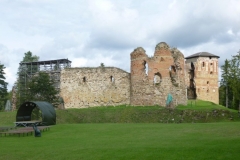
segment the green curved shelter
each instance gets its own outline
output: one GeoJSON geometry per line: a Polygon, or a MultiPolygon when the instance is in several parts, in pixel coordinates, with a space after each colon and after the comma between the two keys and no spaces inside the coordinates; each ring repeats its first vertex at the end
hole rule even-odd
{"type": "Polygon", "coordinates": [[[34,108],[37,107],[41,110],[42,124],[45,125],[55,125],[56,123],[56,113],[54,108],[53,105],[47,102],[43,101],[30,101],[28,102],[24,102],[19,108],[17,112],[16,118],[16,122],[23,121],[31,121],[31,115],[34,108]]]}

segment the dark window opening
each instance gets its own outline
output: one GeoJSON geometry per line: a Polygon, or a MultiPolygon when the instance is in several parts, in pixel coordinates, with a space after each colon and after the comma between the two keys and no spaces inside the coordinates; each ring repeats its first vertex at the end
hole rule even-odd
{"type": "Polygon", "coordinates": [[[114,82],[114,77],[112,76],[110,76],[110,82],[114,82]]]}
{"type": "Polygon", "coordinates": [[[207,84],[209,84],[209,81],[207,81],[207,84]]]}
{"type": "Polygon", "coordinates": [[[175,66],[171,66],[170,68],[172,69],[170,70],[176,73],[176,69],[175,66]]]}
{"type": "Polygon", "coordinates": [[[210,65],[213,65],[213,63],[210,63],[210,65]]]}
{"type": "Polygon", "coordinates": [[[86,82],[86,77],[83,77],[83,82],[86,82]]]}
{"type": "Polygon", "coordinates": [[[210,73],[211,74],[213,74],[212,70],[210,73]]]}
{"type": "Polygon", "coordinates": [[[205,67],[205,62],[203,62],[202,65],[202,67],[205,67]]]}
{"type": "Polygon", "coordinates": [[[154,74],[154,83],[155,85],[159,85],[161,82],[162,81],[162,77],[160,73],[158,72],[154,74]]]}

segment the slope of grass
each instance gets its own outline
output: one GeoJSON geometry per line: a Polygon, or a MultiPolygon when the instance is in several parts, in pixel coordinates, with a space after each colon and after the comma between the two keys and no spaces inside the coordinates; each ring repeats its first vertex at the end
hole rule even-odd
{"type": "Polygon", "coordinates": [[[239,159],[240,137],[240,122],[234,122],[232,123],[213,123],[183,124],[161,124],[157,123],[120,124],[106,124],[64,124],[52,126],[50,131],[42,132],[42,137],[36,138],[34,136],[22,137],[12,136],[0,137],[0,146],[1,150],[0,159],[15,160],[20,160],[33,159],[37,160],[48,159],[56,160],[69,159],[77,159],[86,160],[99,159],[106,160],[117,159],[128,160],[151,159],[191,160],[196,159],[201,160],[212,159],[217,160],[234,159],[239,159]]]}
{"type": "Polygon", "coordinates": [[[201,101],[202,100],[193,101],[193,102],[189,101],[187,106],[180,105],[176,107],[173,111],[172,109],[167,109],[163,107],[155,106],[134,106],[136,107],[131,106],[101,107],[97,107],[82,109],[76,109],[60,110],[56,113],[58,114],[57,121],[59,123],[188,123],[209,122],[232,121],[240,121],[238,113],[236,110],[229,109],[220,105],[217,105],[211,102],[201,101]]]}
{"type": "MultiPolygon", "coordinates": [[[[87,123],[187,123],[212,122],[235,121],[240,121],[239,113],[235,110],[228,109],[222,106],[215,104],[211,102],[202,101],[198,100],[193,102],[189,101],[187,106],[180,105],[173,110],[162,107],[156,106],[134,106],[120,106],[112,107],[114,106],[102,107],[97,107],[80,109],[76,109],[56,110],[57,114],[57,124],[87,123]]],[[[0,125],[12,125],[15,120],[16,115],[16,111],[14,112],[0,112],[0,125]]]]}
{"type": "Polygon", "coordinates": [[[215,109],[222,110],[228,110],[232,112],[236,112],[237,114],[237,111],[232,109],[229,109],[221,105],[218,105],[212,102],[199,100],[189,100],[187,106],[181,105],[178,106],[177,109],[184,110],[188,109],[191,110],[211,110],[215,109]]]}

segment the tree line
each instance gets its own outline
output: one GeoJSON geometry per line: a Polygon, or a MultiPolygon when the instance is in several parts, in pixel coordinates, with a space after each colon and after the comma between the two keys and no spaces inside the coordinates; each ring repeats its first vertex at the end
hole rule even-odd
{"type": "Polygon", "coordinates": [[[4,71],[5,67],[0,61],[0,110],[1,110],[3,109],[8,98],[7,85],[9,84],[4,80],[6,80],[5,76],[5,72],[4,71]]]}
{"type": "Polygon", "coordinates": [[[228,60],[228,59],[225,60],[224,65],[221,66],[222,73],[222,77],[219,89],[219,103],[222,105],[227,107],[228,108],[237,109],[235,110],[240,110],[240,50],[239,50],[236,55],[232,56],[231,59],[228,60]]]}

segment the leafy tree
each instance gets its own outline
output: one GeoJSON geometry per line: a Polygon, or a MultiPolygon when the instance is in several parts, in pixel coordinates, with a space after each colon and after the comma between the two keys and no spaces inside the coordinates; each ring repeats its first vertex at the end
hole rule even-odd
{"type": "MultiPolygon", "coordinates": [[[[31,77],[31,74],[39,71],[38,66],[27,65],[27,64],[25,65],[20,65],[18,71],[18,75],[17,86],[17,106],[18,106],[27,100],[27,89],[26,85],[31,77]]],[[[29,51],[25,53],[24,52],[24,56],[22,61],[21,62],[21,63],[26,62],[31,62],[38,61],[39,59],[39,57],[35,55],[31,54],[33,53],[29,51]]]]}
{"type": "Polygon", "coordinates": [[[226,60],[223,66],[221,66],[222,70],[222,78],[221,85],[219,91],[220,95],[220,104],[225,105],[227,107],[240,110],[240,50],[237,55],[234,56],[233,55],[231,60],[226,60]]]}
{"type": "Polygon", "coordinates": [[[229,80],[228,80],[233,93],[233,98],[232,103],[233,101],[233,108],[235,109],[239,109],[240,111],[240,50],[236,56],[232,56],[232,59],[230,65],[230,76],[229,80]]]}
{"type": "Polygon", "coordinates": [[[225,65],[221,66],[222,72],[222,77],[220,90],[220,94],[221,98],[222,98],[226,99],[223,101],[223,99],[220,99],[220,104],[221,104],[227,107],[228,109],[229,105],[229,94],[228,94],[230,89],[232,88],[229,87],[230,71],[230,64],[229,60],[226,59],[224,64],[225,65]],[[224,98],[223,96],[224,94],[224,98]]]}
{"type": "Polygon", "coordinates": [[[57,94],[58,96],[59,91],[55,89],[54,85],[53,87],[54,82],[52,81],[48,73],[43,72],[39,72],[36,76],[35,74],[32,79],[28,82],[27,87],[28,87],[27,94],[27,100],[42,101],[46,101],[54,104],[57,103],[58,99],[57,94]]]}
{"type": "MultiPolygon", "coordinates": [[[[27,65],[22,65],[19,67],[19,71],[18,73],[20,74],[26,72],[26,73],[31,72],[36,72],[38,71],[38,67],[37,66],[27,65]]],[[[33,53],[29,51],[25,53],[24,52],[25,56],[23,57],[23,61],[22,59],[21,63],[24,62],[34,62],[39,60],[39,57],[35,55],[31,54],[33,53]]]]}
{"type": "Polygon", "coordinates": [[[5,69],[4,65],[2,64],[0,64],[0,110],[1,110],[3,109],[5,104],[7,100],[7,94],[8,96],[7,87],[8,83],[4,81],[6,80],[4,79],[6,79],[4,75],[5,75],[4,69],[5,69]]]}
{"type": "Polygon", "coordinates": [[[40,60],[39,59],[39,57],[35,55],[32,55],[32,52],[28,51],[29,52],[23,53],[26,55],[22,58],[24,59],[20,62],[32,62],[40,60]]]}

